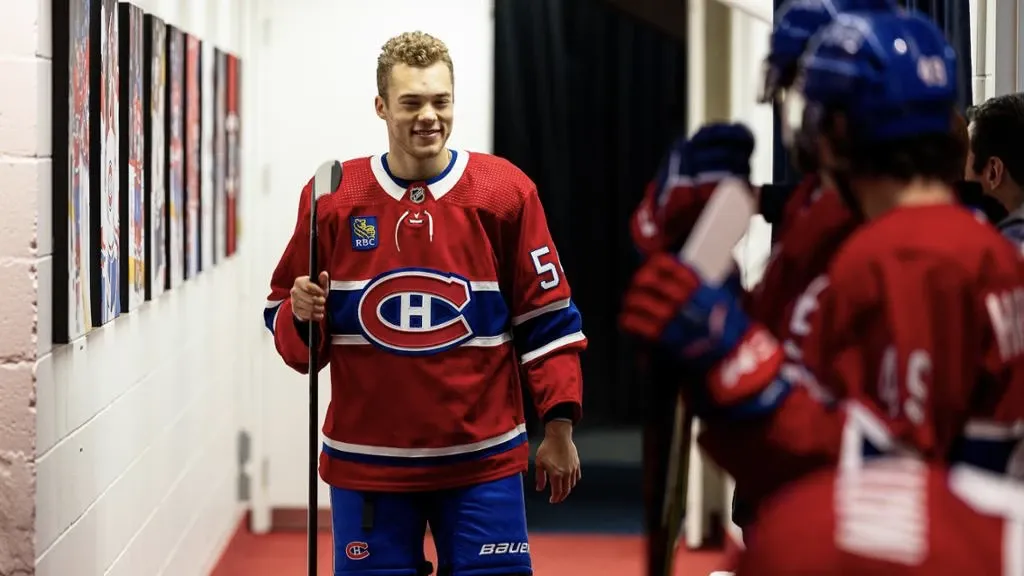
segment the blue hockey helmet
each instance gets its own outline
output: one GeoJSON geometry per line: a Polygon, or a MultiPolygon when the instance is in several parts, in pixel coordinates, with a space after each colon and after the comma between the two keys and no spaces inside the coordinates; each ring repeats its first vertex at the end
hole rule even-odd
{"type": "Polygon", "coordinates": [[[949,134],[957,97],[956,54],[940,30],[930,19],[913,12],[883,13],[843,13],[813,38],[800,62],[797,80],[783,108],[783,128],[790,143],[797,132],[818,134],[826,110],[839,111],[845,116],[849,139],[860,142],[878,142],[928,134],[949,134]]]}
{"type": "Polygon", "coordinates": [[[774,17],[774,25],[770,40],[769,52],[764,62],[764,73],[762,90],[758,98],[759,102],[766,103],[774,100],[780,90],[788,88],[792,82],[798,62],[812,36],[843,12],[876,10],[890,12],[901,10],[895,0],[789,0],[776,10],[774,17]]]}

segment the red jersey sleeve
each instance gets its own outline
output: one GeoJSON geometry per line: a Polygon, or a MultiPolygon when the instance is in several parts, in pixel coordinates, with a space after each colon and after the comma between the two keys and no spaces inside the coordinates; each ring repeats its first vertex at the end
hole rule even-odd
{"type": "Polygon", "coordinates": [[[581,417],[582,393],[582,378],[579,354],[586,346],[580,313],[573,301],[571,291],[548,228],[545,213],[535,190],[531,189],[525,196],[523,203],[511,226],[512,240],[507,244],[515,252],[509,256],[512,268],[511,308],[514,343],[538,411],[542,417],[555,406],[565,404],[572,406],[570,418],[575,421],[581,417]]]}
{"type": "MultiPolygon", "coordinates": [[[[306,325],[293,315],[290,292],[296,278],[308,275],[310,255],[309,245],[310,225],[310,212],[309,195],[312,180],[302,190],[295,229],[271,277],[270,290],[264,312],[264,319],[266,326],[274,338],[275,347],[287,365],[304,375],[309,369],[309,349],[307,344],[308,336],[304,331],[306,325]]],[[[322,322],[320,323],[317,341],[320,348],[320,370],[328,364],[326,331],[322,322]]],[[[323,242],[318,251],[319,260],[325,261],[323,242]]]]}

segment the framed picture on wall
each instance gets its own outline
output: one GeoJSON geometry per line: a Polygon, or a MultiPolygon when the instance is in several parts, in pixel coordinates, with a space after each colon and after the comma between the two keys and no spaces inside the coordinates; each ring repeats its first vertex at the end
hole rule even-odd
{"type": "Polygon", "coordinates": [[[159,17],[145,14],[143,86],[144,124],[144,156],[145,160],[143,172],[145,206],[144,221],[146,245],[146,299],[156,298],[165,291],[168,282],[167,249],[167,184],[165,179],[167,156],[165,132],[167,124],[166,94],[167,90],[167,46],[166,25],[159,17]]]}
{"type": "Polygon", "coordinates": [[[240,196],[241,170],[240,79],[240,60],[234,55],[228,53],[225,66],[226,80],[226,117],[225,124],[227,143],[227,165],[225,213],[225,250],[228,257],[236,253],[238,237],[238,205],[240,196]]]}
{"type": "Polygon", "coordinates": [[[185,208],[184,212],[185,232],[185,279],[193,278],[199,273],[201,256],[200,245],[201,159],[201,41],[193,35],[185,34],[185,141],[184,167],[185,175],[185,208]]]}
{"type": "Polygon", "coordinates": [[[92,310],[93,327],[104,325],[118,316],[121,310],[120,254],[120,197],[119,144],[120,122],[119,103],[120,99],[119,48],[119,20],[116,0],[96,0],[99,4],[99,19],[93,24],[92,45],[92,59],[98,66],[92,69],[91,145],[93,155],[99,157],[99,162],[91,173],[90,189],[92,310]]]}
{"type": "Polygon", "coordinates": [[[227,54],[219,49],[215,49],[214,64],[214,107],[213,122],[214,144],[214,156],[213,177],[214,183],[213,206],[214,232],[211,238],[215,261],[220,263],[226,256],[226,210],[227,142],[226,118],[227,114],[226,81],[226,68],[227,54]]]}
{"type": "Polygon", "coordinates": [[[120,50],[120,115],[119,122],[121,127],[119,153],[120,161],[120,221],[122,225],[120,240],[121,312],[129,312],[136,309],[145,301],[147,274],[146,270],[147,256],[145,229],[146,202],[144,192],[145,177],[144,82],[144,12],[140,7],[122,2],[119,6],[120,50]]]}
{"type": "Polygon", "coordinates": [[[200,164],[201,177],[199,210],[201,223],[199,236],[200,252],[200,271],[211,269],[214,263],[213,241],[214,225],[214,114],[214,45],[210,42],[202,42],[200,55],[201,71],[200,93],[201,105],[200,125],[201,129],[200,164]]]}
{"type": "Polygon", "coordinates": [[[56,343],[66,343],[85,335],[91,328],[91,286],[89,189],[93,162],[99,159],[91,155],[91,69],[90,38],[93,20],[98,19],[99,3],[88,0],[71,0],[54,3],[52,10],[53,61],[52,66],[53,100],[52,144],[54,152],[52,160],[53,283],[52,290],[53,338],[56,343]]]}
{"type": "Polygon", "coordinates": [[[184,85],[185,43],[184,32],[168,24],[166,28],[167,48],[167,75],[166,84],[167,124],[165,129],[166,145],[166,168],[165,181],[167,189],[167,224],[166,229],[167,241],[168,288],[179,287],[184,280],[185,262],[184,216],[185,200],[185,174],[184,170],[185,136],[184,85]]]}

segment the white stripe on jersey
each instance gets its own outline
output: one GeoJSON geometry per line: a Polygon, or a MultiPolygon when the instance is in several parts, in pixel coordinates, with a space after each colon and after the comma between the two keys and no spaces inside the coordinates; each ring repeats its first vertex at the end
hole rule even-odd
{"type": "Polygon", "coordinates": [[[1004,540],[1003,544],[1004,552],[1004,576],[1024,576],[1024,519],[1008,519],[1004,527],[1004,540]]]}
{"type": "Polygon", "coordinates": [[[566,335],[552,341],[547,344],[536,349],[522,354],[520,358],[521,364],[525,364],[531,361],[547,354],[559,348],[584,340],[586,336],[579,331],[574,333],[566,335]]]}
{"type": "Polygon", "coordinates": [[[526,432],[526,424],[520,424],[511,430],[500,435],[472,443],[439,448],[404,448],[366,445],[347,443],[324,437],[324,444],[339,451],[348,453],[387,457],[414,458],[437,457],[451,456],[481,451],[512,441],[526,432]]]}
{"type": "Polygon", "coordinates": [[[516,326],[547,313],[568,308],[572,300],[567,298],[562,300],[556,301],[526,313],[517,316],[512,319],[512,325],[516,326]]]}
{"type": "Polygon", "coordinates": [[[1024,483],[992,472],[962,464],[952,467],[949,477],[949,487],[954,494],[979,513],[1005,519],[1003,535],[1003,576],[1024,576],[1024,483]]]}
{"type": "Polygon", "coordinates": [[[907,565],[919,565],[926,557],[929,549],[927,491],[927,468],[922,461],[911,458],[886,458],[870,462],[861,468],[841,470],[836,480],[834,501],[836,518],[835,541],[838,549],[862,556],[907,565]]]}
{"type": "MultiPolygon", "coordinates": [[[[341,291],[350,291],[363,290],[370,282],[369,278],[364,280],[332,280],[330,283],[330,290],[341,291]]],[[[496,292],[500,291],[499,283],[496,281],[469,281],[471,291],[477,292],[486,291],[496,292]]]]}
{"type": "MultiPolygon", "coordinates": [[[[477,337],[470,339],[458,346],[462,347],[496,347],[513,340],[510,333],[503,333],[496,336],[477,337]]],[[[359,345],[369,345],[370,343],[364,336],[356,334],[347,334],[343,335],[333,335],[331,339],[332,345],[344,346],[359,345]]]]}

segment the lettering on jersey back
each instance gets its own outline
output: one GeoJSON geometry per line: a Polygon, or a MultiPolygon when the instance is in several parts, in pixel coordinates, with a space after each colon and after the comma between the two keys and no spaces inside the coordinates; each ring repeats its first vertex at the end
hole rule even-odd
{"type": "Polygon", "coordinates": [[[829,286],[828,276],[822,275],[815,278],[797,300],[794,306],[790,324],[790,332],[795,336],[803,337],[809,335],[811,331],[811,317],[819,308],[819,297],[823,290],[829,286]]]}
{"type": "Polygon", "coordinates": [[[812,281],[794,303],[788,328],[789,332],[788,337],[783,344],[784,350],[788,359],[795,362],[803,362],[803,351],[799,342],[808,336],[812,329],[812,317],[819,309],[819,296],[829,285],[829,278],[825,275],[820,275],[812,281]]]}
{"type": "Polygon", "coordinates": [[[985,303],[989,317],[999,349],[1001,359],[1005,361],[1020,355],[1024,352],[1024,288],[1018,287],[1014,289],[991,293],[986,296],[985,303]]]}
{"type": "Polygon", "coordinates": [[[924,349],[913,349],[906,355],[904,370],[901,374],[901,361],[899,351],[895,346],[888,346],[882,356],[877,387],[878,398],[892,420],[903,417],[915,425],[922,425],[927,417],[927,407],[931,385],[932,361],[931,355],[924,349]]]}
{"type": "Polygon", "coordinates": [[[457,346],[474,336],[471,327],[463,313],[473,297],[469,281],[456,275],[421,269],[398,269],[377,277],[366,286],[358,303],[358,320],[364,336],[372,343],[385,350],[405,354],[434,354],[457,346]]]}

